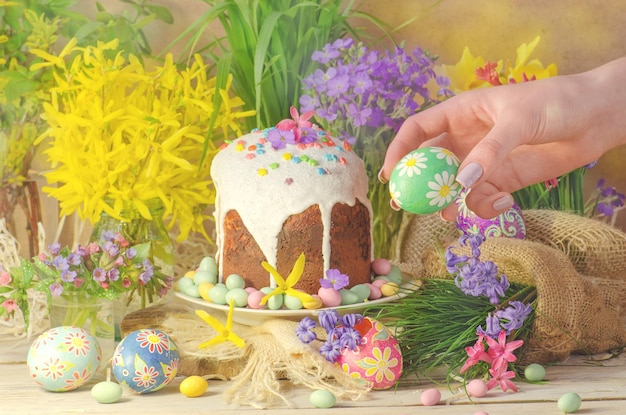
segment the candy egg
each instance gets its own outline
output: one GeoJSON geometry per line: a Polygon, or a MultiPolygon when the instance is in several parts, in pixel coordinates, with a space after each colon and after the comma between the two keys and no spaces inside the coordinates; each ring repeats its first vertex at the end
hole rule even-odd
{"type": "Polygon", "coordinates": [[[73,326],[60,326],[46,331],[37,337],[29,349],[27,357],[27,368],[32,379],[43,388],[55,392],[62,392],[69,391],[79,388],[89,380],[99,367],[102,358],[100,346],[95,338],[82,328],[73,326]]]}
{"type": "Polygon", "coordinates": [[[320,287],[318,290],[318,295],[321,300],[326,307],[335,307],[340,305],[342,301],[342,296],[338,291],[333,288],[328,288],[320,287]]]}
{"type": "Polygon", "coordinates": [[[178,280],[176,284],[179,291],[184,292],[187,288],[188,287],[194,285],[194,281],[193,278],[183,277],[178,280]]]}
{"type": "Polygon", "coordinates": [[[372,262],[371,267],[374,273],[378,275],[387,275],[391,270],[392,265],[390,261],[384,258],[377,258],[372,262]]]}
{"type": "Polygon", "coordinates": [[[213,284],[217,283],[217,276],[207,271],[198,270],[195,274],[193,278],[194,284],[199,285],[203,283],[209,283],[213,284]]]}
{"type": "Polygon", "coordinates": [[[176,375],[180,360],[178,348],[171,338],[165,333],[159,330],[151,329],[141,329],[129,333],[116,347],[112,360],[112,366],[113,374],[119,383],[133,392],[142,394],[154,392],[163,388],[173,380],[176,375]]]}
{"type": "Polygon", "coordinates": [[[303,308],[303,302],[298,298],[294,296],[288,295],[286,294],[284,297],[284,305],[287,309],[292,310],[299,310],[303,308]]]}
{"type": "Polygon", "coordinates": [[[194,375],[186,377],[179,386],[180,392],[187,397],[197,397],[201,396],[205,393],[208,388],[208,384],[207,380],[200,376],[194,375]]]}
{"type": "Polygon", "coordinates": [[[370,300],[376,300],[382,297],[382,293],[379,287],[371,283],[367,283],[367,284],[370,289],[370,296],[367,298],[370,300]]]}
{"type": "Polygon", "coordinates": [[[248,306],[249,307],[253,309],[261,309],[265,307],[265,305],[261,305],[261,301],[262,299],[265,295],[262,291],[256,290],[256,291],[249,293],[247,302],[248,306]]]}
{"type": "Polygon", "coordinates": [[[421,403],[425,406],[433,406],[438,404],[441,398],[441,392],[437,389],[432,388],[426,390],[421,393],[420,399],[421,403]]]}
{"type": "Polygon", "coordinates": [[[371,289],[369,284],[358,284],[349,289],[349,290],[357,295],[357,302],[362,302],[369,298],[371,293],[371,289]]]}
{"type": "Polygon", "coordinates": [[[359,302],[359,298],[358,294],[350,290],[346,289],[340,289],[339,293],[341,297],[341,305],[350,305],[355,304],[359,302]]]}
{"type": "Polygon", "coordinates": [[[413,151],[404,156],[394,168],[390,176],[389,189],[392,204],[408,212],[419,214],[430,214],[441,210],[454,201],[462,187],[455,180],[460,161],[453,153],[446,149],[438,147],[425,147],[413,151]]]}
{"type": "Polygon", "coordinates": [[[563,395],[558,399],[557,404],[559,410],[565,413],[572,413],[577,411],[580,407],[582,402],[581,398],[578,394],[569,392],[563,395]]]}
{"type": "Polygon", "coordinates": [[[315,407],[320,408],[329,408],[333,407],[336,403],[336,399],[335,395],[331,392],[327,390],[320,389],[315,391],[311,393],[310,397],[310,401],[315,407]]]}
{"type": "Polygon", "coordinates": [[[226,304],[226,296],[228,289],[224,284],[218,283],[208,291],[208,295],[212,302],[223,305],[226,304]]]}
{"type": "Polygon", "coordinates": [[[227,291],[225,295],[225,300],[226,304],[230,304],[231,301],[233,301],[235,307],[246,307],[248,300],[248,292],[241,288],[234,288],[227,291]]]}
{"type": "Polygon", "coordinates": [[[516,203],[510,209],[494,218],[488,219],[484,219],[478,216],[466,206],[465,201],[468,192],[464,190],[459,195],[456,201],[458,208],[458,213],[456,219],[456,226],[459,231],[466,235],[479,234],[488,237],[507,237],[521,239],[526,239],[526,226],[522,211],[516,203]]]}
{"type": "Polygon", "coordinates": [[[382,295],[388,297],[397,294],[399,290],[398,284],[397,284],[393,282],[389,282],[384,284],[380,287],[382,295]]]}
{"type": "Polygon", "coordinates": [[[545,377],[546,372],[544,367],[539,364],[534,363],[527,366],[524,371],[524,375],[528,381],[533,382],[538,382],[542,381],[545,377]]]}
{"type": "Polygon", "coordinates": [[[206,301],[212,302],[211,301],[209,294],[210,289],[214,287],[214,284],[206,282],[207,283],[201,283],[198,287],[198,292],[201,297],[206,301]]]}
{"type": "Polygon", "coordinates": [[[100,403],[107,404],[116,402],[122,397],[123,391],[120,385],[114,382],[110,382],[110,377],[111,373],[110,369],[107,369],[107,381],[100,382],[93,386],[91,390],[91,395],[94,399],[100,403]]]}
{"type": "Polygon", "coordinates": [[[215,258],[211,257],[204,257],[201,261],[198,268],[201,271],[206,271],[216,276],[218,275],[218,267],[215,258]]]}
{"type": "Polygon", "coordinates": [[[481,379],[472,379],[467,385],[467,390],[470,396],[478,398],[486,396],[488,391],[488,387],[485,381],[481,379]]]}
{"type": "Polygon", "coordinates": [[[353,378],[363,380],[373,389],[379,390],[393,387],[402,374],[402,354],[398,343],[387,328],[379,321],[366,317],[353,327],[362,335],[362,342],[356,350],[345,349],[336,361],[342,368],[347,373],[353,378]]]}
{"type": "Polygon", "coordinates": [[[245,280],[240,275],[236,274],[231,274],[226,278],[225,283],[226,287],[230,290],[234,289],[235,288],[239,288],[244,289],[245,287],[245,280]]]}

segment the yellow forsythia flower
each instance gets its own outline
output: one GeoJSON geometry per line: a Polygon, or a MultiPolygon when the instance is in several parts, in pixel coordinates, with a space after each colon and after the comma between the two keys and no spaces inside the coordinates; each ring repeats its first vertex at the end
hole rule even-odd
{"type": "Polygon", "coordinates": [[[133,55],[126,60],[122,55],[108,56],[106,52],[117,47],[117,41],[81,48],[72,41],[56,56],[40,51],[34,51],[43,61],[36,67],[53,66],[57,68],[49,102],[44,104],[44,116],[50,128],[38,139],[50,138],[49,148],[45,152],[52,167],[45,175],[51,186],[43,188],[44,192],[59,200],[62,214],[68,215],[76,211],[80,217],[96,223],[103,211],[119,219],[123,210],[134,208],[147,219],[151,219],[146,201],[157,198],[163,202],[169,228],[178,225],[179,233],[177,240],[184,240],[192,230],[206,235],[203,222],[210,217],[203,208],[214,203],[215,193],[209,174],[210,161],[217,150],[214,142],[231,134],[241,135],[236,119],[253,115],[253,111],[238,111],[243,104],[240,98],[229,96],[230,80],[225,89],[217,89],[215,78],[207,77],[207,67],[200,56],[196,55],[191,65],[179,71],[169,54],[161,65],[150,71],[133,55]],[[213,108],[214,94],[220,94],[222,101],[220,108],[213,108]],[[205,141],[209,139],[207,156],[202,160],[205,141]],[[217,112],[213,131],[209,120],[217,112]]]}
{"type": "MultiPolygon", "coordinates": [[[[526,79],[539,79],[557,75],[557,68],[554,62],[545,67],[538,59],[530,59],[530,56],[539,42],[541,37],[537,36],[532,42],[528,44],[524,43],[517,48],[517,55],[514,66],[509,60],[505,61],[501,60],[494,62],[499,81],[502,84],[517,82],[522,82],[526,79]]],[[[465,48],[460,59],[455,65],[441,65],[437,70],[450,78],[450,89],[455,93],[457,93],[473,89],[492,86],[487,80],[481,79],[476,75],[476,70],[484,67],[490,63],[482,57],[472,55],[468,47],[465,48]]]]}

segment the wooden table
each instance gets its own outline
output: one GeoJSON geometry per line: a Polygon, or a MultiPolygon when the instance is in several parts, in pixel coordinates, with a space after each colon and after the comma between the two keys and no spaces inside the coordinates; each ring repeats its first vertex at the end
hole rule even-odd
{"type": "MultiPolygon", "coordinates": [[[[309,402],[310,390],[302,387],[286,388],[292,407],[272,408],[268,410],[260,410],[247,406],[235,406],[227,404],[221,395],[226,383],[222,381],[209,381],[209,391],[199,398],[188,398],[179,393],[178,386],[182,378],[178,378],[165,389],[152,394],[134,395],[126,392],[118,403],[105,405],[97,403],[89,394],[92,385],[105,379],[103,373],[81,389],[65,393],[52,393],[39,388],[29,377],[24,363],[0,363],[0,414],[108,414],[112,413],[135,414],[172,414],[176,413],[195,414],[219,413],[227,415],[244,414],[295,414],[301,415],[314,414],[364,415],[373,414],[396,415],[407,414],[471,415],[478,411],[484,411],[491,415],[529,415],[560,414],[556,402],[561,395],[567,392],[576,392],[584,399],[579,414],[626,414],[626,356],[619,356],[610,360],[594,361],[578,355],[560,364],[547,368],[546,383],[540,384],[516,383],[520,389],[518,393],[491,391],[487,397],[470,401],[464,394],[449,390],[444,386],[439,386],[442,392],[442,403],[433,407],[423,407],[420,402],[420,391],[437,385],[421,384],[417,386],[403,386],[396,390],[376,391],[370,393],[361,401],[339,401],[335,407],[330,409],[316,409],[309,402]]],[[[595,356],[596,360],[609,356],[595,356]]]]}

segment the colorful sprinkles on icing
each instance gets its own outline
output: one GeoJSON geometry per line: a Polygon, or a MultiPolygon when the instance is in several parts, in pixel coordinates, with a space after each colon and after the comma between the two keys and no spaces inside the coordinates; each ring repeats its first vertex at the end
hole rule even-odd
{"type": "MultiPolygon", "coordinates": [[[[310,114],[299,116],[296,110],[291,109],[292,116],[296,114],[295,120],[283,120],[274,127],[267,128],[262,130],[257,128],[253,129],[251,133],[259,133],[256,142],[251,143],[241,139],[235,140],[226,140],[220,149],[224,149],[231,144],[235,144],[235,151],[242,153],[245,160],[260,160],[268,152],[281,150],[285,151],[281,156],[281,160],[292,163],[315,168],[319,175],[326,175],[333,174],[329,164],[346,165],[348,160],[339,153],[352,150],[351,145],[347,142],[336,143],[330,134],[309,122],[310,114]],[[303,153],[310,149],[321,149],[328,148],[328,152],[316,159],[312,158],[306,154],[295,154],[301,152],[303,153]]],[[[277,170],[280,166],[280,161],[273,161],[257,169],[257,174],[262,177],[270,175],[272,170],[277,170]]],[[[294,179],[288,178],[283,182],[288,185],[292,183],[294,179]]]]}

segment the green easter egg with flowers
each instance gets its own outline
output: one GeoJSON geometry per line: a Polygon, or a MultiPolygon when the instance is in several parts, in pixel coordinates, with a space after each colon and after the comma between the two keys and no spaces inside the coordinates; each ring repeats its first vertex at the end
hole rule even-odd
{"type": "Polygon", "coordinates": [[[441,210],[453,202],[462,188],[455,180],[460,162],[458,158],[450,151],[444,148],[436,147],[424,147],[413,151],[404,156],[397,164],[391,174],[389,184],[389,188],[392,204],[408,212],[419,214],[430,214],[441,210]]]}

